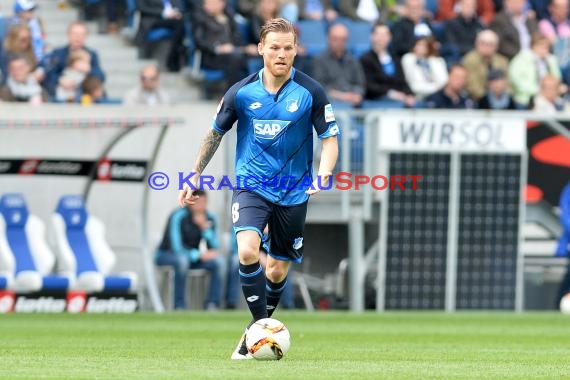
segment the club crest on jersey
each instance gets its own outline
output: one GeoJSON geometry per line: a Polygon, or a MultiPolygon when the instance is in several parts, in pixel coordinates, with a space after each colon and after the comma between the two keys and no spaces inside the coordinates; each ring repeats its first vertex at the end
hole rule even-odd
{"type": "Polygon", "coordinates": [[[290,99],[286,101],[286,109],[287,111],[292,113],[297,111],[299,108],[298,101],[295,99],[290,99]]]}
{"type": "Polygon", "coordinates": [[[301,248],[303,245],[303,238],[301,237],[297,238],[295,238],[294,241],[293,245],[293,249],[297,250],[301,248]]]}
{"type": "Polygon", "coordinates": [[[264,139],[272,139],[276,136],[290,124],[290,121],[276,120],[261,120],[253,119],[253,126],[256,137],[264,139]]]}

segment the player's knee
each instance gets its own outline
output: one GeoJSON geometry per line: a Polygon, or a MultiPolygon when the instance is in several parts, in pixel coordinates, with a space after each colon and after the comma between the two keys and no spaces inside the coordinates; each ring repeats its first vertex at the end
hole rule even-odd
{"type": "Polygon", "coordinates": [[[271,281],[274,283],[278,283],[284,280],[288,272],[285,269],[278,266],[268,266],[266,269],[266,277],[271,281]]]}
{"type": "Polygon", "coordinates": [[[258,261],[259,261],[259,248],[254,245],[245,245],[247,246],[240,247],[238,251],[239,258],[240,262],[241,263],[246,265],[253,264],[258,261]]]}

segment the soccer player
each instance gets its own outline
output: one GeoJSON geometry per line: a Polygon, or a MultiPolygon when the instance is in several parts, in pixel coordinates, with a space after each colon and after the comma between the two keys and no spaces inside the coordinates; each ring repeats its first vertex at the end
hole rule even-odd
{"type": "MultiPolygon", "coordinates": [[[[309,197],[328,187],[338,155],[337,137],[340,133],[329,101],[322,87],[313,79],[292,67],[297,50],[297,37],[293,25],[283,18],[268,20],[261,30],[258,51],[264,62],[264,67],[258,72],[249,76],[232,86],[222,98],[211,129],[203,141],[193,170],[196,174],[191,179],[192,186],[185,184],[179,195],[179,206],[196,202],[193,187],[198,187],[199,176],[206,167],[219,145],[224,134],[237,122],[237,138],[235,171],[238,178],[249,178],[247,185],[234,190],[231,211],[238,247],[240,281],[243,293],[253,318],[248,327],[257,320],[272,316],[286,283],[290,262],[301,263],[303,256],[303,233],[309,197]],[[317,178],[312,179],[313,145],[313,127],[322,142],[322,151],[317,178]],[[269,237],[270,243],[265,274],[259,262],[259,251],[265,225],[269,225],[269,237]]],[[[247,327],[231,357],[235,359],[250,359],[245,343],[247,327]]]]}

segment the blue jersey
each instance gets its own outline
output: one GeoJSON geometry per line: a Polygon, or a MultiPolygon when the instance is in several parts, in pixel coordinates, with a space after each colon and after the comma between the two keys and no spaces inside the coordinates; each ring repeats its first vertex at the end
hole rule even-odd
{"type": "Polygon", "coordinates": [[[304,193],[310,186],[313,173],[313,126],[320,139],[338,135],[340,131],[335,119],[331,104],[320,84],[305,74],[293,68],[291,77],[276,94],[269,93],[263,85],[262,78],[263,70],[249,76],[232,86],[224,96],[220,104],[212,126],[216,132],[223,134],[230,130],[237,119],[236,174],[236,186],[250,190],[271,202],[282,205],[296,205],[308,201],[308,195],[304,193]]]}

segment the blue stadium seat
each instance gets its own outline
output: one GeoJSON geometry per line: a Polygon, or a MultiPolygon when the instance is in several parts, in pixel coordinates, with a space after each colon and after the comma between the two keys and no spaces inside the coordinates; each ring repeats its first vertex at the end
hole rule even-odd
{"type": "Polygon", "coordinates": [[[366,52],[371,49],[370,38],[372,27],[371,23],[360,21],[350,21],[347,26],[349,30],[349,38],[347,44],[351,52],[354,56],[358,58],[366,52]]]}
{"type": "Polygon", "coordinates": [[[117,258],[105,239],[105,229],[103,223],[97,218],[88,214],[83,200],[80,196],[68,195],[61,198],[52,219],[58,250],[58,261],[60,269],[76,277],[74,289],[90,292],[125,291],[132,291],[136,288],[137,274],[130,272],[124,272],[115,276],[110,274],[117,258]]]}
{"type": "Polygon", "coordinates": [[[327,49],[327,38],[325,25],[326,24],[320,21],[308,20],[300,20],[295,25],[298,30],[300,46],[301,44],[307,51],[308,57],[317,56],[327,49]]]}
{"type": "Polygon", "coordinates": [[[23,196],[23,194],[4,194],[0,199],[0,271],[4,279],[0,281],[0,285],[18,292],[32,292],[44,290],[57,291],[55,290],[66,291],[70,286],[71,278],[63,276],[51,275],[55,262],[55,257],[45,240],[45,228],[43,222],[36,216],[29,213],[23,196]]]}
{"type": "Polygon", "coordinates": [[[173,35],[173,33],[171,29],[159,27],[160,28],[154,28],[148,31],[146,38],[148,42],[156,42],[161,40],[170,39],[173,35]]]}
{"type": "MultiPolygon", "coordinates": [[[[6,35],[8,27],[8,19],[0,15],[0,41],[3,41],[6,35]]],[[[1,46],[0,49],[1,51],[1,46]]]]}

